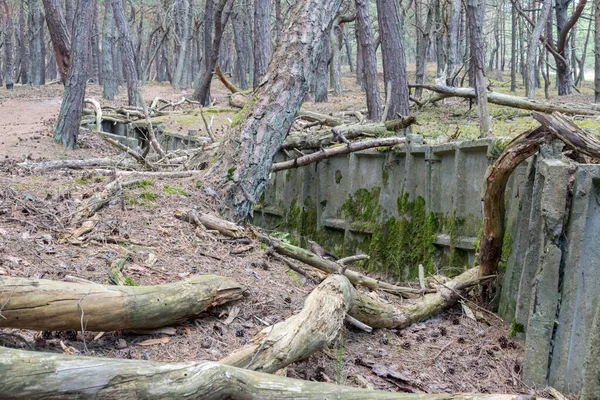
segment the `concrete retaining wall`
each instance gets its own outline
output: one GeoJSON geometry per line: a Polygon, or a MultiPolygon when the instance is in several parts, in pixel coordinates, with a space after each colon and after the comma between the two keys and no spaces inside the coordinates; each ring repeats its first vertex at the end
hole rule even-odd
{"type": "MultiPolygon", "coordinates": [[[[425,145],[419,136],[411,135],[405,147],[392,151],[367,151],[330,159],[310,166],[274,174],[254,216],[254,223],[275,231],[291,232],[291,240],[304,246],[310,237],[341,256],[359,253],[369,253],[371,261],[363,265],[366,269],[383,271],[400,279],[415,278],[419,262],[430,272],[458,273],[473,264],[482,225],[481,201],[484,178],[487,167],[500,152],[501,143],[489,139],[438,145],[425,145]]],[[[540,153],[518,167],[513,174],[506,190],[506,231],[499,289],[499,314],[512,324],[512,333],[523,340],[526,351],[523,367],[523,379],[528,385],[543,386],[549,384],[566,393],[581,393],[584,399],[597,399],[600,392],[600,311],[600,165],[569,165],[561,159],[561,144],[545,145],[540,153]]],[[[276,161],[284,160],[284,155],[279,155],[276,161]]]]}

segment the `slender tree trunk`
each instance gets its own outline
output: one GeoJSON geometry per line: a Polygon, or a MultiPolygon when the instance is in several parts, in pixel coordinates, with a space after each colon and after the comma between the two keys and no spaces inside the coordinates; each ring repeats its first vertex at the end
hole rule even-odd
{"type": "Polygon", "coordinates": [[[14,85],[13,78],[14,63],[13,56],[13,37],[14,29],[12,12],[9,8],[6,0],[3,1],[4,14],[2,17],[4,37],[4,77],[4,81],[7,89],[12,90],[14,85]]]}
{"type": "Polygon", "coordinates": [[[20,70],[20,80],[21,84],[27,84],[30,82],[29,77],[29,72],[30,68],[29,64],[30,60],[30,56],[28,51],[27,40],[27,36],[25,33],[27,30],[26,16],[25,5],[24,1],[20,3],[19,12],[19,30],[18,34],[19,48],[19,56],[20,60],[19,64],[20,70]]]}
{"type": "Polygon", "coordinates": [[[103,24],[102,49],[103,98],[109,100],[113,100],[118,93],[117,79],[114,70],[113,49],[116,45],[116,41],[114,33],[115,29],[115,24],[113,8],[110,0],[106,0],[105,3],[105,8],[103,24]]]}
{"type": "Polygon", "coordinates": [[[143,106],[143,103],[140,92],[138,88],[138,78],[133,47],[129,31],[129,27],[126,19],[122,0],[110,0],[112,4],[115,20],[120,36],[120,46],[126,81],[127,81],[128,105],[143,106]]]}
{"type": "Polygon", "coordinates": [[[254,15],[254,74],[253,87],[256,89],[261,83],[263,78],[267,71],[271,55],[270,15],[270,8],[271,10],[270,0],[255,0],[254,15]]]}
{"type": "Polygon", "coordinates": [[[328,102],[328,88],[329,84],[328,75],[328,63],[330,58],[331,48],[331,42],[330,37],[331,27],[325,34],[323,38],[323,43],[321,47],[321,52],[314,81],[314,90],[315,102],[328,102]]]}
{"type": "Polygon", "coordinates": [[[282,15],[281,2],[283,0],[275,0],[275,31],[276,43],[279,44],[283,27],[283,19],[282,15]]]}
{"type": "Polygon", "coordinates": [[[462,0],[452,0],[452,11],[449,25],[448,42],[448,56],[447,79],[447,84],[450,86],[456,86],[456,70],[458,66],[458,48],[459,30],[462,0]]]}
{"type": "Polygon", "coordinates": [[[585,70],[586,58],[589,40],[590,34],[592,30],[592,25],[593,19],[591,15],[590,16],[586,34],[586,38],[583,49],[581,58],[578,62],[579,66],[579,73],[575,82],[575,85],[578,86],[584,82],[585,82],[585,70]]]}
{"type": "Polygon", "coordinates": [[[341,26],[342,26],[343,37],[346,53],[347,59],[347,63],[349,67],[351,73],[355,72],[354,71],[354,62],[352,54],[352,46],[350,42],[350,39],[348,31],[346,24],[342,24],[341,26]]]}
{"type": "Polygon", "coordinates": [[[69,37],[73,37],[73,30],[74,14],[77,7],[77,1],[79,0],[64,0],[65,6],[64,14],[65,16],[66,25],[69,37]]]}
{"type": "Polygon", "coordinates": [[[214,14],[214,0],[205,0],[204,27],[204,58],[203,69],[201,69],[201,75],[207,70],[209,65],[212,52],[213,40],[214,14]]]}
{"type": "Polygon", "coordinates": [[[98,8],[96,5],[95,12],[93,18],[91,38],[91,52],[89,72],[89,78],[93,79],[94,82],[98,84],[102,84],[101,74],[101,61],[100,48],[99,44],[100,38],[98,26],[98,8]]]}
{"type": "Polygon", "coordinates": [[[526,89],[528,98],[533,99],[535,98],[535,77],[536,65],[535,60],[539,39],[543,29],[546,25],[547,20],[551,10],[552,0],[544,0],[542,8],[530,39],[527,57],[527,82],[526,89]]]}
{"type": "Polygon", "coordinates": [[[571,94],[573,82],[570,67],[566,37],[561,43],[561,37],[563,34],[563,30],[567,29],[568,15],[568,5],[572,2],[569,0],[556,0],[555,4],[556,16],[556,22],[557,34],[559,38],[559,42],[557,49],[563,59],[556,60],[556,68],[558,92],[559,96],[571,94]]]}
{"type": "Polygon", "coordinates": [[[191,16],[192,11],[190,8],[190,0],[179,0],[181,4],[181,22],[183,22],[181,30],[179,50],[173,84],[176,89],[187,88],[186,69],[186,62],[189,56],[191,41],[191,26],[189,16],[191,16]]]}
{"type": "Polygon", "coordinates": [[[63,15],[60,0],[43,0],[45,11],[47,25],[55,52],[56,62],[61,79],[64,85],[66,82],[69,71],[71,62],[70,57],[71,39],[70,30],[63,15]]]}
{"type": "Polygon", "coordinates": [[[269,71],[265,81],[243,112],[239,139],[230,155],[232,164],[228,174],[232,177],[221,212],[230,219],[237,222],[244,221],[252,215],[254,205],[258,200],[268,181],[273,160],[281,145],[286,137],[313,79],[325,33],[329,30],[340,6],[341,0],[304,0],[296,3],[290,12],[295,17],[282,33],[281,44],[277,48],[269,71]]]}
{"type": "Polygon", "coordinates": [[[443,7],[441,0],[434,0],[435,26],[435,39],[436,57],[437,65],[436,76],[441,77],[444,73],[445,66],[444,41],[444,32],[445,32],[443,24],[444,24],[442,15],[443,7]]]}
{"type": "Polygon", "coordinates": [[[381,104],[377,72],[377,60],[375,52],[375,47],[373,41],[373,35],[368,12],[368,2],[365,0],[355,0],[357,14],[356,23],[360,44],[360,52],[362,56],[362,70],[364,82],[364,87],[366,91],[368,114],[368,118],[374,121],[378,121],[381,117],[381,104]]]}
{"type": "Polygon", "coordinates": [[[33,85],[43,85],[45,82],[45,53],[44,30],[44,17],[40,0],[29,0],[29,7],[31,26],[31,37],[30,41],[31,57],[31,72],[30,77],[33,85]]]}
{"type": "Polygon", "coordinates": [[[468,0],[467,5],[467,13],[469,22],[471,55],[471,68],[473,72],[475,80],[474,85],[478,107],[478,114],[480,122],[480,137],[484,137],[490,134],[490,122],[487,98],[486,78],[484,68],[484,43],[483,28],[485,16],[485,0],[468,0]]]}
{"type": "Polygon", "coordinates": [[[246,90],[248,87],[248,82],[247,78],[249,51],[248,42],[245,37],[244,26],[242,19],[244,18],[244,11],[239,1],[235,5],[235,10],[232,16],[232,29],[233,27],[235,45],[237,56],[237,60],[239,68],[238,82],[242,90],[246,90]]]}
{"type": "Polygon", "coordinates": [[[210,86],[213,71],[218,61],[220,45],[223,35],[224,29],[231,13],[232,0],[220,0],[217,6],[216,12],[214,15],[215,27],[213,44],[211,46],[211,53],[205,56],[208,60],[204,73],[200,75],[194,92],[192,96],[195,100],[199,101],[205,106],[210,103],[210,86]]]}
{"type": "MultiPolygon", "coordinates": [[[[433,13],[434,1],[430,1],[432,2],[426,6],[428,7],[426,19],[424,26],[417,26],[417,42],[416,65],[416,74],[415,78],[416,84],[424,84],[426,77],[426,69],[427,51],[430,46],[430,34],[433,21],[433,13]]],[[[415,91],[415,98],[421,98],[422,94],[422,89],[418,88],[415,91]]]]}
{"type": "Polygon", "coordinates": [[[71,53],[71,63],[56,128],[54,132],[54,139],[58,142],[71,149],[75,147],[77,140],[83,107],[83,102],[85,95],[89,57],[90,41],[92,20],[96,5],[96,0],[79,0],[79,7],[77,7],[75,14],[75,19],[79,22],[75,25],[74,34],[73,47],[71,53]]]}
{"type": "Polygon", "coordinates": [[[391,95],[386,92],[386,98],[389,94],[390,102],[390,106],[387,112],[387,119],[396,119],[398,114],[401,116],[408,116],[410,112],[409,107],[409,98],[405,56],[403,40],[403,32],[400,20],[400,15],[399,2],[394,0],[377,0],[378,18],[380,33],[380,37],[385,38],[382,42],[382,52],[384,76],[384,83],[386,90],[391,86],[391,95]]]}
{"type": "Polygon", "coordinates": [[[365,82],[364,69],[364,52],[361,44],[360,35],[360,31],[358,17],[355,23],[355,35],[357,51],[356,60],[356,83],[363,92],[366,86],[365,82]]]}
{"type": "Polygon", "coordinates": [[[594,42],[595,46],[595,66],[594,73],[595,103],[600,103],[600,0],[595,0],[594,4],[595,30],[595,38],[594,42]]]}
{"type": "Polygon", "coordinates": [[[339,25],[335,24],[331,30],[331,48],[330,79],[334,97],[338,97],[342,96],[341,61],[341,53],[343,37],[342,29],[339,25]]]}

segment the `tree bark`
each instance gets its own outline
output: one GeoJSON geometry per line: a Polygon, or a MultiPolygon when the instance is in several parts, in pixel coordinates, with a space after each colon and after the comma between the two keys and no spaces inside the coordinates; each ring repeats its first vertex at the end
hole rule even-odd
{"type": "Polygon", "coordinates": [[[0,297],[4,306],[1,313],[5,318],[0,318],[0,327],[39,330],[65,331],[69,330],[110,331],[149,329],[174,324],[199,315],[209,307],[219,305],[242,298],[242,287],[232,279],[211,275],[191,277],[183,281],[151,286],[117,286],[94,284],[63,282],[50,280],[9,277],[0,277],[0,297]]]}
{"type": "Polygon", "coordinates": [[[450,86],[456,86],[456,70],[459,63],[458,54],[459,27],[460,23],[461,7],[462,3],[461,0],[452,0],[451,16],[449,25],[448,40],[448,55],[447,78],[447,84],[450,86]]]}
{"type": "Polygon", "coordinates": [[[254,7],[254,75],[253,86],[255,90],[261,83],[267,71],[271,55],[270,13],[271,9],[271,0],[254,0],[254,7]]]}
{"type": "Polygon", "coordinates": [[[21,2],[19,8],[19,29],[18,33],[19,51],[19,56],[20,82],[24,85],[29,83],[30,57],[27,44],[26,36],[25,31],[26,33],[27,26],[26,19],[25,2],[21,2]]]}
{"type": "Polygon", "coordinates": [[[333,96],[338,97],[342,96],[342,82],[341,59],[341,53],[343,37],[341,26],[335,23],[331,30],[331,51],[330,74],[330,80],[333,91],[333,96]]]}
{"type": "MultiPolygon", "coordinates": [[[[355,3],[357,13],[356,22],[356,27],[360,44],[360,49],[358,53],[362,56],[362,60],[360,72],[364,81],[364,87],[366,94],[368,113],[368,118],[373,121],[379,121],[381,117],[381,104],[377,72],[377,62],[373,34],[370,22],[368,10],[368,2],[365,0],[356,0],[355,3]]],[[[359,70],[359,66],[357,66],[357,73],[359,70]]]]}
{"type": "Polygon", "coordinates": [[[61,2],[58,0],[43,0],[45,11],[47,25],[55,52],[56,62],[62,83],[66,85],[71,63],[71,31],[68,27],[62,11],[61,2]]]}
{"type": "Polygon", "coordinates": [[[227,218],[236,222],[242,222],[252,215],[254,205],[265,187],[269,176],[273,159],[287,135],[296,115],[314,78],[314,73],[323,39],[338,11],[341,0],[305,0],[297,2],[290,12],[295,17],[282,34],[282,40],[273,57],[270,69],[262,85],[240,115],[242,123],[240,129],[239,144],[234,144],[229,156],[231,181],[226,189],[226,197],[221,210],[227,218]]]}
{"type": "MultiPolygon", "coordinates": [[[[430,35],[433,22],[433,8],[436,1],[431,1],[427,6],[427,11],[425,24],[415,24],[417,36],[416,68],[415,83],[418,84],[424,84],[426,76],[426,65],[427,53],[430,46],[430,35]]],[[[422,90],[418,86],[415,90],[415,98],[420,99],[422,95],[422,90]]],[[[419,3],[416,1],[415,6],[419,3]]]]}
{"type": "Polygon", "coordinates": [[[536,67],[535,58],[540,36],[546,24],[552,5],[552,0],[544,0],[542,8],[540,12],[530,40],[527,56],[527,82],[526,89],[528,98],[533,99],[535,98],[535,75],[536,67]]]}
{"type": "Polygon", "coordinates": [[[249,70],[248,66],[250,49],[249,50],[248,41],[244,31],[244,23],[243,19],[245,18],[244,12],[239,1],[234,6],[235,8],[232,17],[232,26],[234,35],[234,39],[237,56],[237,61],[239,70],[238,75],[238,81],[242,90],[248,89],[248,82],[247,78],[249,70]]]}
{"type": "Polygon", "coordinates": [[[102,81],[103,91],[103,98],[109,100],[113,100],[118,93],[118,88],[117,81],[114,70],[113,49],[116,44],[115,35],[114,37],[115,24],[113,8],[110,0],[106,0],[105,3],[105,10],[103,23],[102,44],[102,73],[103,77],[102,81]]]}
{"type": "Polygon", "coordinates": [[[2,18],[4,38],[4,68],[3,72],[4,76],[4,81],[7,89],[12,90],[14,85],[13,76],[14,63],[13,54],[13,36],[14,30],[12,10],[11,11],[6,0],[3,1],[3,10],[4,12],[2,18]]]}
{"type": "Polygon", "coordinates": [[[41,85],[45,84],[45,53],[44,30],[44,17],[40,0],[29,0],[29,7],[31,26],[32,31],[30,39],[31,59],[31,72],[30,77],[33,85],[41,85]]]}
{"type": "Polygon", "coordinates": [[[173,84],[176,89],[180,89],[187,88],[188,84],[187,79],[187,68],[186,68],[188,59],[191,52],[191,42],[192,34],[191,19],[193,11],[189,0],[180,0],[182,12],[181,20],[182,30],[180,40],[180,44],[173,84]]]}
{"type": "Polygon", "coordinates": [[[378,18],[380,33],[380,37],[385,37],[381,44],[382,50],[384,77],[384,86],[386,89],[391,87],[391,95],[387,93],[385,95],[390,97],[390,108],[388,109],[387,118],[392,119],[398,118],[398,116],[409,116],[409,97],[405,55],[403,39],[403,31],[400,19],[400,15],[399,2],[395,0],[377,0],[378,18]]]}
{"type": "Polygon", "coordinates": [[[595,47],[595,54],[594,58],[595,62],[594,77],[594,83],[595,103],[600,103],[600,0],[595,0],[594,5],[594,15],[595,21],[594,25],[595,29],[595,37],[594,41],[595,47]]]}
{"type": "Polygon", "coordinates": [[[74,38],[70,55],[70,66],[62,102],[54,134],[54,139],[68,148],[72,149],[76,146],[80,125],[83,108],[83,102],[85,95],[89,57],[90,42],[92,18],[95,11],[96,4],[96,0],[80,0],[80,4],[76,11],[75,17],[78,21],[73,32],[74,38]]]}
{"type": "Polygon", "coordinates": [[[332,384],[299,380],[228,366],[212,362],[160,363],[138,360],[129,360],[92,357],[76,357],[62,354],[35,352],[2,348],[0,360],[0,372],[3,378],[4,395],[9,398],[38,399],[44,398],[79,399],[98,398],[119,400],[124,398],[151,399],[182,398],[210,400],[231,399],[236,400],[273,399],[308,400],[324,398],[354,400],[369,398],[376,400],[536,400],[534,396],[518,395],[476,394],[414,394],[377,391],[332,384]]]}
{"type": "Polygon", "coordinates": [[[516,82],[517,60],[517,13],[514,2],[512,3],[511,10],[511,77],[510,92],[516,92],[516,82]]]}
{"type": "Polygon", "coordinates": [[[467,12],[470,37],[470,47],[471,51],[470,66],[474,79],[473,86],[475,90],[475,96],[478,107],[478,113],[480,124],[480,137],[485,137],[491,134],[490,129],[490,119],[488,105],[485,71],[484,56],[484,45],[483,26],[485,18],[485,0],[467,0],[467,12]]]}
{"type": "Polygon", "coordinates": [[[323,42],[321,48],[321,53],[318,62],[314,82],[313,81],[314,90],[313,88],[315,102],[328,102],[328,90],[329,86],[328,73],[328,67],[331,51],[331,39],[330,41],[331,28],[329,28],[323,37],[323,42]]]}
{"type": "Polygon", "coordinates": [[[313,290],[305,300],[303,309],[298,313],[283,321],[272,326],[265,328],[251,339],[250,343],[221,360],[220,363],[262,372],[272,373],[292,363],[305,358],[314,353],[333,343],[342,328],[346,314],[353,304],[355,290],[349,280],[342,275],[332,275],[326,279],[313,290]]]}
{"type": "Polygon", "coordinates": [[[115,18],[116,26],[118,29],[120,36],[120,40],[119,40],[125,76],[127,82],[128,104],[131,105],[141,107],[143,106],[143,101],[138,86],[138,77],[132,40],[130,35],[128,23],[125,14],[123,6],[123,0],[107,0],[112,3],[113,11],[115,18]]]}

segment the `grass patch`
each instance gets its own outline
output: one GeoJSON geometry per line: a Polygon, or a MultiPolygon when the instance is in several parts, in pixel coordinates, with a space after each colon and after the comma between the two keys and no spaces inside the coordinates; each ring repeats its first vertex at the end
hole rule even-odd
{"type": "Polygon", "coordinates": [[[180,187],[177,187],[169,185],[165,185],[163,186],[163,190],[166,194],[173,195],[180,195],[188,197],[190,196],[190,193],[188,192],[184,189],[180,187]]]}

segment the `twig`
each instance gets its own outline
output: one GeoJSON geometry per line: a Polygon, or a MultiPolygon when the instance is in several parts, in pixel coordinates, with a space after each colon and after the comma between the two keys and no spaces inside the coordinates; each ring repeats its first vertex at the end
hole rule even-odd
{"type": "Polygon", "coordinates": [[[437,359],[449,346],[455,342],[455,340],[452,340],[443,347],[437,354],[433,359],[433,362],[434,364],[437,359]]]}
{"type": "Polygon", "coordinates": [[[203,107],[201,105],[200,107],[200,113],[202,117],[204,124],[207,130],[207,132],[212,142],[215,142],[216,140],[215,136],[212,130],[211,125],[209,125],[205,116],[203,107]]]}
{"type": "Polygon", "coordinates": [[[247,366],[246,365],[245,369],[248,369],[254,362],[256,358],[261,351],[271,334],[274,329],[275,325],[272,325],[268,335],[265,338],[261,343],[259,347],[255,353],[254,354],[247,366]]]}
{"type": "Polygon", "coordinates": [[[88,349],[86,343],[85,335],[84,316],[84,310],[82,306],[81,307],[81,303],[83,300],[90,292],[89,292],[83,296],[78,302],[78,307],[80,308],[81,312],[81,317],[80,319],[82,336],[83,344],[85,353],[88,353],[88,349]]]}
{"type": "Polygon", "coordinates": [[[302,275],[315,284],[319,283],[316,279],[303,270],[298,266],[293,263],[280,255],[276,253],[271,246],[267,251],[267,255],[275,259],[284,263],[292,270],[302,275]]]}
{"type": "Polygon", "coordinates": [[[346,137],[336,128],[332,128],[332,133],[333,131],[334,135],[340,139],[340,141],[348,145],[350,144],[350,143],[346,137]]]}
{"type": "Polygon", "coordinates": [[[364,260],[368,260],[371,258],[367,255],[365,254],[360,254],[343,258],[342,258],[336,261],[337,263],[342,265],[364,260]]]}
{"type": "Polygon", "coordinates": [[[144,107],[144,113],[147,126],[147,129],[150,143],[153,149],[163,158],[167,158],[167,155],[158,142],[154,133],[153,127],[147,107],[144,107]]]}
{"type": "Polygon", "coordinates": [[[372,327],[364,323],[349,315],[347,315],[346,314],[345,321],[359,329],[360,329],[368,333],[371,333],[373,329],[372,327]]]}

